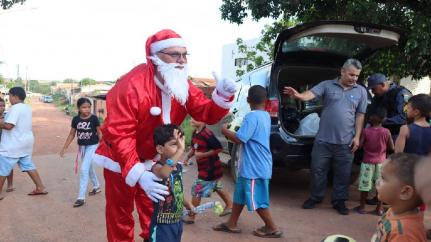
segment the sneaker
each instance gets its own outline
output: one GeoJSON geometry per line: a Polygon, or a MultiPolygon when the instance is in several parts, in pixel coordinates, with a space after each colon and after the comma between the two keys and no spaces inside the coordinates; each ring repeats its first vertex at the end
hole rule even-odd
{"type": "Polygon", "coordinates": [[[98,186],[97,188],[93,188],[92,191],[91,191],[88,193],[90,196],[95,195],[101,192],[101,190],[98,186]]]}
{"type": "Polygon", "coordinates": [[[337,210],[338,213],[342,215],[347,215],[349,214],[349,210],[345,205],[344,201],[340,201],[335,203],[334,202],[333,207],[336,211],[337,210]]]}
{"type": "Polygon", "coordinates": [[[86,200],[81,199],[77,199],[73,205],[73,207],[79,207],[83,205],[84,205],[85,201],[86,200]]]}
{"type": "Polygon", "coordinates": [[[322,202],[314,200],[310,198],[308,199],[303,203],[302,208],[305,209],[312,209],[314,208],[316,204],[320,203],[322,202]]]}

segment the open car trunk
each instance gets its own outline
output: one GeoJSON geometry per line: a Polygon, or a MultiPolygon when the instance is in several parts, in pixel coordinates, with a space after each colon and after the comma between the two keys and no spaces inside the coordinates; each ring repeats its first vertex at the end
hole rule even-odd
{"type": "MultiPolygon", "coordinates": [[[[282,94],[280,101],[279,116],[282,128],[292,136],[298,139],[308,140],[314,138],[317,132],[322,107],[319,100],[312,100],[304,102],[282,94]]],[[[320,82],[326,80],[333,79],[339,75],[340,68],[316,66],[286,66],[280,69],[278,80],[279,93],[282,93],[284,86],[290,86],[301,92],[309,90],[320,82]]]]}
{"type": "Polygon", "coordinates": [[[349,58],[354,58],[364,61],[377,50],[397,44],[403,32],[399,29],[372,24],[360,23],[348,21],[320,21],[295,26],[280,33],[275,43],[274,54],[274,62],[271,70],[270,85],[270,96],[279,98],[279,113],[278,117],[282,128],[290,136],[303,141],[313,141],[318,129],[319,119],[322,108],[320,100],[313,100],[304,102],[282,95],[284,86],[290,86],[301,92],[308,90],[322,81],[334,79],[340,75],[340,69],[345,61],[349,58]]]}

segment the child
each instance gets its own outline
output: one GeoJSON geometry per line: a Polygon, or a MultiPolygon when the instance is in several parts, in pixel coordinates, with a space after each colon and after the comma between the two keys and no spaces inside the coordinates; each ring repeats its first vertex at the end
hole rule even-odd
{"type": "Polygon", "coordinates": [[[35,190],[34,190],[27,195],[44,195],[48,194],[43,184],[31,157],[34,140],[32,129],[32,112],[30,107],[24,103],[26,96],[25,90],[21,87],[14,87],[9,90],[9,100],[12,105],[7,113],[4,121],[0,121],[0,129],[2,129],[2,142],[0,142],[0,201],[4,198],[1,194],[2,189],[7,176],[10,174],[14,166],[18,164],[23,172],[27,172],[36,186],[35,190]]]}
{"type": "Polygon", "coordinates": [[[415,166],[422,157],[412,154],[398,153],[390,156],[383,164],[381,172],[381,177],[376,186],[379,200],[390,205],[389,209],[381,218],[377,225],[377,229],[371,241],[376,242],[384,241],[393,242],[399,241],[426,242],[425,231],[423,223],[423,214],[418,210],[418,206],[422,203],[421,199],[414,185],[414,174],[415,166]]]}
{"type": "Polygon", "coordinates": [[[101,192],[100,185],[92,162],[92,158],[98,145],[99,141],[101,138],[100,124],[98,118],[91,113],[91,103],[89,99],[85,98],[79,98],[77,102],[78,111],[78,115],[72,119],[70,132],[60,153],[60,156],[63,157],[66,149],[74,139],[76,132],[77,142],[79,146],[79,153],[82,157],[82,162],[80,172],[80,185],[78,198],[73,205],[73,207],[79,207],[85,204],[85,194],[87,189],[89,177],[93,184],[93,189],[89,193],[89,195],[95,195],[101,192]]]}
{"type": "MultiPolygon", "coordinates": [[[[13,168],[12,171],[11,170],[10,175],[7,176],[7,187],[6,192],[11,192],[15,191],[15,188],[13,186],[13,168]]],[[[0,98],[0,122],[2,122],[4,121],[5,103],[4,99],[2,98],[0,98]]],[[[0,129],[0,143],[1,141],[1,137],[2,129],[0,129]]]]}
{"type": "Polygon", "coordinates": [[[413,123],[406,125],[401,126],[399,135],[396,141],[395,146],[395,153],[402,152],[415,154],[422,155],[428,155],[431,150],[431,125],[426,121],[431,111],[431,96],[424,94],[419,94],[411,97],[407,104],[407,118],[414,121],[413,123]]]}
{"type": "Polygon", "coordinates": [[[184,136],[178,126],[171,124],[167,124],[156,128],[154,132],[154,140],[157,152],[160,154],[160,160],[153,165],[152,171],[157,177],[162,178],[164,185],[168,186],[169,194],[165,196],[165,201],[160,201],[154,204],[154,210],[150,225],[150,237],[149,241],[154,242],[180,242],[182,234],[182,223],[181,219],[184,205],[188,210],[192,210],[192,206],[188,201],[184,199],[182,177],[182,166],[178,162],[184,154],[184,136]]]}
{"type": "MultiPolygon", "coordinates": [[[[364,153],[363,161],[361,165],[359,182],[360,200],[360,205],[354,209],[359,213],[362,214],[368,213],[365,210],[366,199],[370,190],[374,187],[375,183],[380,176],[381,165],[386,158],[386,154],[387,150],[393,151],[394,146],[390,131],[382,126],[382,122],[386,116],[386,110],[378,107],[370,111],[369,120],[371,126],[364,129],[361,138],[361,146],[363,147],[364,153]]],[[[381,216],[384,212],[381,201],[378,201],[376,209],[376,215],[381,216]]]]}
{"type": "Polygon", "coordinates": [[[265,111],[266,95],[266,90],[262,86],[256,85],[249,88],[247,100],[252,111],[246,115],[240,128],[236,133],[229,130],[225,124],[221,130],[224,135],[232,141],[243,146],[239,168],[238,178],[235,185],[232,214],[227,222],[213,227],[214,231],[220,231],[234,233],[239,233],[242,231],[237,227],[237,223],[243,208],[246,204],[249,211],[255,210],[266,225],[254,231],[254,235],[266,238],[278,238],[282,236],[282,232],[277,227],[273,221],[269,209],[269,183],[272,173],[272,156],[269,147],[270,128],[271,124],[269,114],[265,111]]]}
{"type": "MultiPolygon", "coordinates": [[[[198,177],[194,182],[191,193],[192,195],[192,204],[195,208],[200,205],[202,197],[209,197],[214,191],[221,197],[225,204],[224,212],[219,215],[221,216],[225,216],[231,213],[232,207],[232,202],[228,193],[222,190],[223,188],[221,181],[223,174],[223,168],[218,154],[223,150],[222,146],[211,130],[206,127],[205,123],[191,119],[190,124],[195,130],[192,137],[192,148],[188,155],[186,160],[189,160],[193,155],[195,156],[198,168],[198,177]]],[[[194,223],[195,214],[191,214],[188,218],[184,220],[185,223],[190,224],[194,223]]]]}

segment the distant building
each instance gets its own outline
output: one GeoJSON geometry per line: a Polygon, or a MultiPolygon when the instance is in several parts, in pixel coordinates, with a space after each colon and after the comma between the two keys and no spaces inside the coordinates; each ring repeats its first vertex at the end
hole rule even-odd
{"type": "Polygon", "coordinates": [[[411,76],[407,77],[400,80],[400,84],[408,89],[415,95],[421,93],[431,94],[431,84],[430,77],[425,77],[419,80],[412,80],[411,76]]]}
{"type": "MultiPolygon", "coordinates": [[[[236,72],[237,69],[245,66],[249,63],[244,54],[239,52],[238,47],[236,43],[230,43],[232,44],[227,44],[223,46],[222,52],[222,56],[221,75],[224,77],[228,77],[234,79],[238,79],[236,72]]],[[[256,39],[244,40],[244,43],[249,47],[254,47],[261,40],[257,38],[256,39]]],[[[265,54],[263,54],[265,61],[270,61],[270,57],[265,54]]],[[[263,53],[257,53],[262,54],[263,53]]]]}

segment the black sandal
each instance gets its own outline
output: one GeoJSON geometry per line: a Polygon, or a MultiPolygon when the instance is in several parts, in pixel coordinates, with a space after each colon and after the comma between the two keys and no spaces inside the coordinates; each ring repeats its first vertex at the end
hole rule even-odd
{"type": "Polygon", "coordinates": [[[92,191],[91,190],[88,194],[91,196],[95,195],[101,192],[101,190],[98,186],[98,188],[93,188],[92,191]]]}
{"type": "Polygon", "coordinates": [[[86,200],[81,199],[77,199],[73,205],[73,207],[79,207],[83,205],[84,205],[85,201],[86,200]]]}

